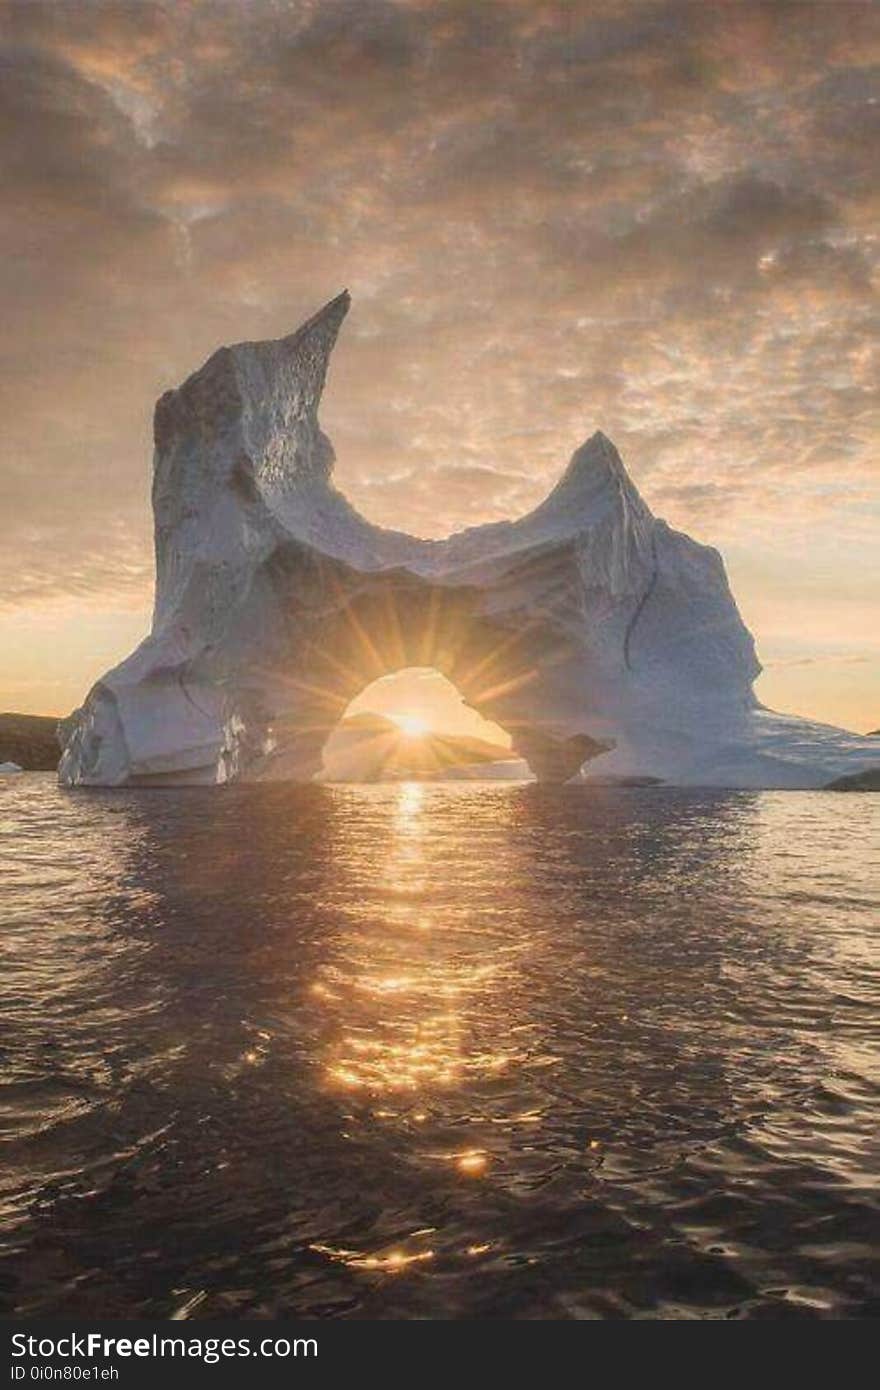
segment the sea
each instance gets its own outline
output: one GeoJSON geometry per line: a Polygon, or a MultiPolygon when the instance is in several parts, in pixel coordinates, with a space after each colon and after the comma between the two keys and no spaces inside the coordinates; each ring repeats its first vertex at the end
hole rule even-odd
{"type": "Polygon", "coordinates": [[[853,794],[454,783],[66,791],[48,774],[0,778],[0,1310],[7,1318],[678,1319],[860,1318],[880,1312],[879,797],[853,794]]]}

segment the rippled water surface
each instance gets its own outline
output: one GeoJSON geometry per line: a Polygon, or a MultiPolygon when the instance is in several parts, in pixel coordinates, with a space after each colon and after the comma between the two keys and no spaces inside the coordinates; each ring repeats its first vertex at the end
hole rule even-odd
{"type": "Polygon", "coordinates": [[[48,775],[0,781],[2,1063],[0,1209],[4,1241],[0,1295],[8,1315],[462,1317],[508,1318],[854,1316],[878,1311],[877,1017],[878,798],[817,793],[728,793],[443,784],[63,794],[48,775]]]}

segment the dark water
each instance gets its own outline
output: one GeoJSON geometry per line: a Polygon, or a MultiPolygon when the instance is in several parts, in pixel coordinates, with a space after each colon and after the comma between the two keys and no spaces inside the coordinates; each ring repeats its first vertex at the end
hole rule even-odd
{"type": "Polygon", "coordinates": [[[0,1297],[11,1315],[459,1317],[535,1318],[856,1316],[878,1311],[878,977],[871,957],[877,938],[877,798],[814,793],[704,793],[458,784],[61,794],[50,777],[25,776],[0,783],[2,1133],[0,1297]]]}

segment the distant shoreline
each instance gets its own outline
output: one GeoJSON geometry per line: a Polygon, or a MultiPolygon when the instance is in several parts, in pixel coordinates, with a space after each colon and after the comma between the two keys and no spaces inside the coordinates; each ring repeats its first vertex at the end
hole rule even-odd
{"type": "Polygon", "coordinates": [[[61,752],[57,737],[58,717],[5,712],[0,714],[0,763],[17,763],[24,771],[56,771],[61,752]]]}

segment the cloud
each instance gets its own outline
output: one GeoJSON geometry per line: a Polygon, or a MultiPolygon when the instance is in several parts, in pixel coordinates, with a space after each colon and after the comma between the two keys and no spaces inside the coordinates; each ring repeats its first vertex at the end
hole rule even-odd
{"type": "Polygon", "coordinates": [[[373,519],[429,535],[519,512],[540,501],[577,445],[599,425],[617,441],[647,498],[675,524],[743,546],[754,531],[823,525],[858,531],[872,495],[876,449],[876,76],[865,63],[879,32],[874,7],[516,0],[475,5],[459,0],[174,0],[99,0],[73,5],[27,0],[4,5],[0,147],[4,160],[3,306],[4,514],[15,518],[0,561],[0,597],[21,604],[41,594],[141,592],[150,571],[149,424],[153,401],[224,341],[283,334],[346,284],[355,304],[335,357],[323,419],[337,446],[337,481],[373,519]]]}
{"type": "Polygon", "coordinates": [[[843,655],[832,653],[813,656],[765,662],[765,669],[814,666],[824,664],[860,665],[868,663],[876,659],[874,655],[843,655]]]}

